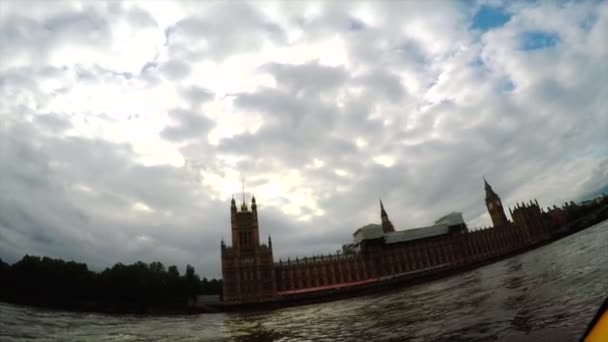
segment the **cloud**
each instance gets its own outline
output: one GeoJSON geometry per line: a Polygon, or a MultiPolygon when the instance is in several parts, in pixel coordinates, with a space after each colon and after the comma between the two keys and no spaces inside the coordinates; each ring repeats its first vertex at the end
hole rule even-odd
{"type": "Polygon", "coordinates": [[[188,87],[181,87],[179,91],[180,95],[187,101],[192,108],[196,108],[203,103],[207,102],[213,99],[214,95],[213,92],[195,85],[188,87]]]}
{"type": "Polygon", "coordinates": [[[178,81],[182,79],[189,75],[190,71],[189,65],[185,63],[178,61],[169,61],[161,66],[161,70],[162,74],[170,80],[174,81],[178,81]]]}
{"type": "Polygon", "coordinates": [[[19,4],[4,4],[0,22],[0,234],[0,257],[12,262],[26,253],[79,259],[100,268],[119,262],[162,260],[166,264],[193,264],[206,276],[219,276],[219,242],[222,237],[229,241],[229,198],[240,193],[243,178],[248,198],[255,192],[259,207],[262,239],[272,234],[275,258],[333,252],[350,239],[355,228],[377,221],[379,196],[398,230],[426,225],[448,211],[462,211],[470,227],[490,224],[484,206],[482,176],[486,176],[506,205],[536,197],[543,206],[563,203],[605,186],[608,147],[605,136],[608,129],[606,73],[608,6],[601,2],[550,3],[380,2],[264,3],[164,3],[70,2],[63,6],[33,1],[27,10],[19,4]]]}
{"type": "Polygon", "coordinates": [[[284,40],[282,29],[271,21],[265,19],[261,13],[250,3],[227,3],[219,2],[211,4],[206,4],[193,12],[198,15],[184,18],[166,30],[167,41],[169,50],[184,56],[195,56],[204,55],[218,59],[226,58],[232,54],[255,50],[263,46],[265,38],[276,42],[284,40]],[[225,15],[230,13],[230,20],[226,20],[225,15]]]}
{"type": "Polygon", "coordinates": [[[182,109],[175,109],[169,113],[172,118],[177,121],[177,124],[171,125],[161,131],[161,136],[167,139],[175,141],[180,141],[205,137],[207,132],[213,123],[210,120],[203,116],[194,112],[182,109]]]}

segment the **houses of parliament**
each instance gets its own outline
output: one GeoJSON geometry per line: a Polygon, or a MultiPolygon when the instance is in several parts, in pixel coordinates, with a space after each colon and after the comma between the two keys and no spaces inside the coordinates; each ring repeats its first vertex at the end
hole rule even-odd
{"type": "Polygon", "coordinates": [[[223,302],[228,305],[236,305],[277,301],[309,295],[398,281],[406,282],[425,276],[451,272],[528,249],[562,234],[566,228],[563,209],[555,207],[543,210],[536,201],[518,204],[510,211],[512,221],[508,220],[501,198],[484,179],[486,206],[492,221],[493,226],[473,231],[468,229],[460,213],[454,212],[442,217],[431,226],[397,231],[380,201],[380,224],[369,224],[354,231],[352,242],[344,245],[337,254],[275,261],[273,257],[273,247],[270,236],[265,244],[260,242],[258,215],[256,200],[253,196],[249,208],[243,199],[239,210],[233,197],[230,208],[232,247],[221,241],[221,254],[223,285],[223,302]]]}

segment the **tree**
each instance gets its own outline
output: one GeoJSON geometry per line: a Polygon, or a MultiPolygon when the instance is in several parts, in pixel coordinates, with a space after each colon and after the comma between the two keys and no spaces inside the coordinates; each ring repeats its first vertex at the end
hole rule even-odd
{"type": "Polygon", "coordinates": [[[0,258],[0,272],[8,272],[10,270],[10,266],[9,264],[5,262],[0,258]]]}
{"type": "Polygon", "coordinates": [[[86,264],[58,259],[25,255],[22,259],[11,266],[0,259],[0,294],[3,299],[30,304],[63,307],[68,304],[78,307],[84,303],[95,303],[101,307],[123,308],[145,311],[147,307],[158,305],[182,305],[200,293],[213,293],[217,280],[210,281],[205,278],[206,286],[202,286],[200,279],[191,265],[186,265],[186,271],[182,277],[174,264],[166,268],[159,260],[148,264],[141,261],[126,265],[119,262],[99,273],[90,271],[86,264]]]}
{"type": "Polygon", "coordinates": [[[200,285],[200,281],[199,277],[195,273],[194,267],[188,264],[186,267],[185,281],[186,281],[185,287],[187,296],[193,300],[197,299],[196,298],[196,294],[198,294],[198,290],[200,285]]]}
{"type": "Polygon", "coordinates": [[[165,271],[164,265],[160,262],[156,261],[157,262],[152,262],[149,266],[150,270],[153,272],[160,273],[164,273],[165,271]]]}
{"type": "Polygon", "coordinates": [[[195,275],[195,271],[194,267],[188,264],[186,267],[186,271],[185,275],[187,280],[190,281],[192,281],[193,280],[195,275]]]}
{"type": "Polygon", "coordinates": [[[172,265],[168,267],[168,273],[170,276],[171,277],[179,277],[179,271],[177,267],[178,266],[172,265]]]}

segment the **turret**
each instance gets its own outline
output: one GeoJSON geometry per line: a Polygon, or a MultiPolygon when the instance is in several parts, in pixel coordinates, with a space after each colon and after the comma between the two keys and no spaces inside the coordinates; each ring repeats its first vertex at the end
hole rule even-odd
{"type": "MultiPolygon", "coordinates": [[[[233,231],[237,220],[237,209],[236,202],[233,196],[231,200],[230,210],[231,216],[231,223],[232,229],[233,231]]],[[[234,244],[234,239],[233,242],[234,244]]]]}
{"type": "Polygon", "coordinates": [[[253,214],[254,219],[257,223],[257,206],[255,198],[256,197],[252,195],[251,206],[251,210],[253,214]]]}
{"type": "Polygon", "coordinates": [[[234,195],[231,200],[231,213],[234,214],[237,212],[236,201],[235,203],[234,195]]]}

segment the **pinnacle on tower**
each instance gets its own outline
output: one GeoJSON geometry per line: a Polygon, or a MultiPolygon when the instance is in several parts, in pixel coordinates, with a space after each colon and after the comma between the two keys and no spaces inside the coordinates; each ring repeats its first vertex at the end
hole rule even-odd
{"type": "Polygon", "coordinates": [[[237,211],[237,208],[236,203],[234,197],[234,195],[233,194],[231,201],[231,205],[230,210],[233,216],[237,211]]]}
{"type": "Polygon", "coordinates": [[[242,182],[242,200],[241,211],[248,211],[245,199],[244,183],[244,179],[242,182]]]}
{"type": "Polygon", "coordinates": [[[490,186],[485,177],[484,175],[483,177],[485,190],[488,191],[493,191],[492,187],[490,186]]]}

